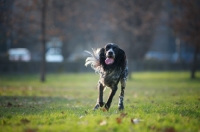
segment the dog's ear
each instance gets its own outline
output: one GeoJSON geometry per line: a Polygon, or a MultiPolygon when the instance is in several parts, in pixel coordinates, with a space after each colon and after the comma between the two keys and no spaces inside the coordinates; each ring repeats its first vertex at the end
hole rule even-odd
{"type": "Polygon", "coordinates": [[[123,69],[125,69],[127,64],[125,63],[127,63],[126,56],[125,52],[121,49],[119,47],[119,55],[118,53],[120,67],[123,69]]]}
{"type": "Polygon", "coordinates": [[[105,63],[105,49],[103,48],[101,48],[99,54],[100,61],[100,65],[103,65],[104,67],[105,63]]]}

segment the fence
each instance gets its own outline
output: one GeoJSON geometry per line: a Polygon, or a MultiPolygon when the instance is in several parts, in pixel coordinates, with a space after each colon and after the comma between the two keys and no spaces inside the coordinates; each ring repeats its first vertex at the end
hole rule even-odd
{"type": "MultiPolygon", "coordinates": [[[[139,61],[135,61],[129,62],[129,71],[159,71],[186,70],[190,70],[191,66],[191,63],[175,63],[156,61],[146,61],[143,60],[139,61]]],[[[0,73],[39,73],[41,65],[40,62],[18,62],[4,61],[0,61],[0,73]]],[[[87,67],[84,66],[84,61],[76,61],[78,62],[69,63],[71,62],[55,63],[46,63],[46,71],[50,73],[59,72],[59,73],[66,72],[91,72],[93,71],[89,66],[87,67]]],[[[197,69],[200,70],[200,64],[198,61],[198,64],[197,69]]]]}

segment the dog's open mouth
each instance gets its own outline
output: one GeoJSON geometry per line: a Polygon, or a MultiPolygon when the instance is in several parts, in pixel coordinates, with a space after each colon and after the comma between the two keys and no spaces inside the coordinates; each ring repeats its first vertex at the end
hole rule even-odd
{"type": "Polygon", "coordinates": [[[106,64],[109,65],[113,64],[114,62],[114,58],[107,57],[105,61],[106,64]]]}

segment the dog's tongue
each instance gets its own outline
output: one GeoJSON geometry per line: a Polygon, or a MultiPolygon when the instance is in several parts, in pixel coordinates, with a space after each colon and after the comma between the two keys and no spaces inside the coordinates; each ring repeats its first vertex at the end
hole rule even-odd
{"type": "Polygon", "coordinates": [[[108,65],[113,63],[114,61],[114,59],[112,58],[106,58],[105,63],[108,65]]]}

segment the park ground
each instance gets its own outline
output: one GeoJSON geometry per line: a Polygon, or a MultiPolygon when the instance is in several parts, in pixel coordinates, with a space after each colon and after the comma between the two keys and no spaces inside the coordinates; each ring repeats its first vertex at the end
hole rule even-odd
{"type": "MultiPolygon", "coordinates": [[[[96,88],[98,79],[98,75],[94,73],[78,73],[74,74],[70,73],[54,74],[47,74],[47,79],[45,83],[40,83],[38,74],[28,75],[24,74],[22,75],[18,74],[0,75],[0,132],[63,132],[77,132],[82,131],[88,132],[92,131],[97,132],[144,132],[148,131],[157,132],[200,132],[200,72],[197,72],[197,78],[192,80],[190,78],[190,72],[184,72],[137,72],[130,74],[125,92],[125,97],[124,101],[125,105],[125,110],[121,112],[117,110],[118,96],[120,92],[120,86],[113,100],[112,106],[108,112],[102,109],[95,111],[92,110],[96,102],[98,93],[96,88]]],[[[109,93],[109,88],[104,93],[105,101],[109,93]]]]}

